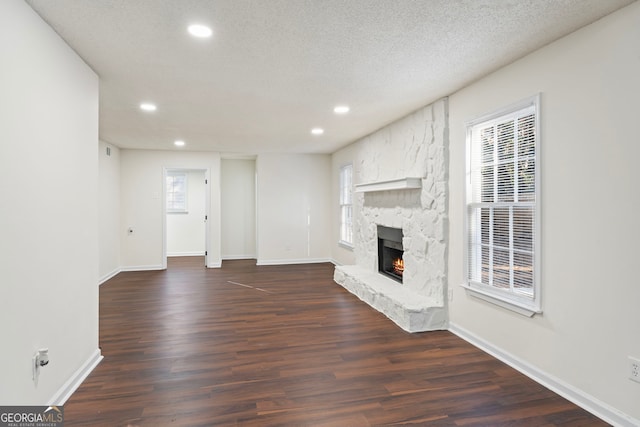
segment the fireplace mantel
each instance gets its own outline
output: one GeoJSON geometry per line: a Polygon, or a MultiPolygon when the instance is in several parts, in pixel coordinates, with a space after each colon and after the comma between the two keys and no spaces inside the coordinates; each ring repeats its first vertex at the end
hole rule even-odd
{"type": "Polygon", "coordinates": [[[358,184],[355,185],[355,191],[359,193],[396,190],[409,189],[420,189],[422,186],[422,178],[416,177],[407,177],[398,179],[358,184]]]}

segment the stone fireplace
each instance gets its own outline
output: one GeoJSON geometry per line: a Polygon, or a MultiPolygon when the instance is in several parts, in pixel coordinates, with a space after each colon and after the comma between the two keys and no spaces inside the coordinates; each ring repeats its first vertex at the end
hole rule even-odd
{"type": "Polygon", "coordinates": [[[422,109],[358,141],[358,149],[354,161],[354,179],[356,183],[354,198],[354,245],[355,265],[336,266],[334,277],[336,282],[409,332],[446,329],[448,319],[445,301],[446,287],[447,166],[446,149],[448,142],[447,113],[447,100],[444,99],[422,109]],[[396,269],[394,275],[382,274],[380,270],[393,270],[393,259],[390,266],[384,255],[379,261],[381,238],[384,242],[382,250],[390,251],[391,258],[402,260],[401,275],[396,269]]]}

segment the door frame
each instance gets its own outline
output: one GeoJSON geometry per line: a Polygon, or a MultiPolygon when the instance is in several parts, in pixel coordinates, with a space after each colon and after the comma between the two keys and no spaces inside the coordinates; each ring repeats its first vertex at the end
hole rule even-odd
{"type": "Polygon", "coordinates": [[[203,219],[205,223],[205,230],[204,234],[205,246],[204,267],[210,267],[208,262],[210,255],[210,222],[211,214],[210,210],[211,206],[211,189],[210,168],[184,167],[163,167],[162,180],[162,265],[162,269],[167,269],[167,232],[166,185],[166,180],[168,173],[174,171],[195,172],[204,172],[205,182],[205,216],[203,219]]]}

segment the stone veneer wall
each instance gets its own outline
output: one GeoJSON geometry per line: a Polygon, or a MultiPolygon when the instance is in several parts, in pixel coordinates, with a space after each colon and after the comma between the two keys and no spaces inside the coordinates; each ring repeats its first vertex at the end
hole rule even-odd
{"type": "Polygon", "coordinates": [[[354,193],[354,246],[356,266],[336,267],[335,279],[340,284],[389,317],[405,329],[412,331],[442,329],[447,327],[445,296],[446,290],[446,266],[447,188],[448,99],[442,99],[399,120],[360,140],[360,148],[354,161],[354,181],[358,184],[412,177],[422,177],[422,188],[361,193],[354,193]],[[403,240],[405,269],[402,286],[377,274],[377,225],[401,228],[404,234],[403,240]]]}

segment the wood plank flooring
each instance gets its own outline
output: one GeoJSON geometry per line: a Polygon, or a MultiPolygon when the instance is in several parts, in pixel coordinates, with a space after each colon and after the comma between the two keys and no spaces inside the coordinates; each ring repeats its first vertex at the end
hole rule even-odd
{"type": "Polygon", "coordinates": [[[65,405],[65,426],[367,426],[406,425],[447,426],[603,426],[607,424],[446,331],[408,334],[332,281],[333,265],[327,264],[255,267],[255,261],[224,261],[221,269],[204,269],[202,258],[170,258],[168,271],[130,272],[121,273],[100,287],[100,344],[105,358],[65,405]]]}

